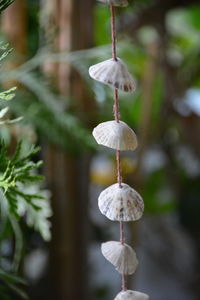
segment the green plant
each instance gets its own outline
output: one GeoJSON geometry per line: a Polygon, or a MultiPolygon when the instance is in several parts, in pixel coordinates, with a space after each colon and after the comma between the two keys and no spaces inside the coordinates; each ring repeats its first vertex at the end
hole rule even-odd
{"type": "MultiPolygon", "coordinates": [[[[13,155],[9,155],[11,148],[0,139],[0,227],[0,246],[6,243],[10,243],[12,248],[14,249],[13,254],[8,257],[4,257],[0,251],[1,258],[0,261],[0,298],[7,300],[12,299],[12,293],[16,294],[24,299],[29,299],[22,287],[27,283],[18,275],[20,263],[22,258],[23,242],[23,233],[21,226],[24,222],[29,226],[34,228],[34,230],[39,231],[42,236],[45,240],[50,240],[51,236],[50,229],[50,223],[48,219],[52,214],[50,205],[46,191],[40,189],[40,182],[44,178],[37,174],[42,162],[35,162],[32,160],[34,155],[38,153],[40,148],[33,146],[27,151],[23,145],[23,142],[17,142],[16,148],[13,155]],[[5,270],[5,259],[7,262],[7,266],[5,270]]],[[[14,119],[5,118],[9,108],[4,105],[15,97],[16,86],[0,93],[0,103],[1,107],[0,114],[0,125],[10,125],[19,121],[23,118],[21,116],[14,119]]],[[[0,61],[6,58],[11,51],[8,44],[4,45],[0,44],[0,61]]],[[[9,6],[14,0],[2,0],[0,3],[0,13],[9,6]]]]}

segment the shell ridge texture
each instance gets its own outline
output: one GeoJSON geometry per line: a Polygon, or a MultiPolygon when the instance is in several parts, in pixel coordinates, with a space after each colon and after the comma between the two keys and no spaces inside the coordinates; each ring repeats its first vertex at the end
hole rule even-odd
{"type": "Polygon", "coordinates": [[[140,195],[132,188],[129,185],[122,183],[122,188],[119,187],[118,183],[116,183],[103,190],[100,195],[98,199],[98,205],[101,212],[104,215],[109,219],[113,221],[121,221],[125,222],[132,221],[137,221],[142,217],[144,209],[144,204],[142,199],[140,195]]]}
{"type": "Polygon", "coordinates": [[[130,275],[134,273],[138,265],[138,261],[136,255],[134,251],[129,245],[125,244],[121,244],[120,242],[114,241],[108,241],[110,242],[103,243],[101,248],[103,256],[112,264],[113,264],[117,271],[122,274],[130,275]]]}
{"type": "Polygon", "coordinates": [[[94,128],[92,133],[97,143],[104,146],[117,150],[121,151],[130,150],[134,150],[136,149],[138,144],[136,135],[132,129],[124,122],[123,121],[117,122],[114,120],[110,121],[109,121],[101,123],[94,128]]]}
{"type": "Polygon", "coordinates": [[[124,63],[120,58],[117,58],[117,60],[109,59],[105,61],[98,63],[94,65],[89,68],[89,74],[93,79],[98,81],[102,83],[125,92],[131,93],[135,91],[135,82],[132,76],[129,72],[126,65],[124,63]]]}

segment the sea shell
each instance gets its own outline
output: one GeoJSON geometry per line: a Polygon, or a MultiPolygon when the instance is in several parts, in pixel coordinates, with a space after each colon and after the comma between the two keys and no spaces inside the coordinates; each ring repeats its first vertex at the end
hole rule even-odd
{"type": "Polygon", "coordinates": [[[134,150],[136,149],[138,144],[136,135],[132,129],[125,123],[121,121],[118,122],[114,121],[106,121],[108,122],[101,123],[96,127],[95,127],[93,131],[93,135],[98,144],[100,144],[116,150],[121,150],[119,151],[128,150],[134,150]]]}
{"type": "Polygon", "coordinates": [[[128,1],[126,0],[97,0],[104,3],[108,5],[118,6],[125,7],[128,5],[128,1]]]}
{"type": "Polygon", "coordinates": [[[122,291],[116,296],[114,300],[149,300],[149,296],[147,294],[135,291],[129,290],[125,290],[127,291],[122,291]]]}
{"type": "Polygon", "coordinates": [[[102,83],[106,84],[122,91],[131,93],[135,91],[135,82],[132,76],[128,71],[127,67],[123,62],[121,59],[117,58],[117,60],[111,59],[104,61],[94,65],[89,68],[89,73],[92,78],[102,83]]]}
{"type": "Polygon", "coordinates": [[[118,183],[116,183],[103,190],[100,195],[98,199],[98,205],[101,212],[104,215],[109,219],[113,221],[125,221],[123,222],[131,221],[135,221],[141,218],[143,214],[144,208],[144,204],[142,199],[140,195],[132,188],[128,185],[123,182],[120,188],[118,183]]]}
{"type": "Polygon", "coordinates": [[[102,253],[105,258],[111,263],[115,266],[116,270],[121,274],[130,275],[134,273],[138,265],[138,261],[136,255],[134,251],[129,245],[125,244],[121,244],[120,242],[114,241],[108,241],[110,242],[103,243],[101,247],[102,253]]]}

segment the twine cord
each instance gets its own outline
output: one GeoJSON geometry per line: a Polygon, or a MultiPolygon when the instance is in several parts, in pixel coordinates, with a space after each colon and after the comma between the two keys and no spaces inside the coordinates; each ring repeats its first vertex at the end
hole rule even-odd
{"type": "Polygon", "coordinates": [[[120,241],[123,245],[125,242],[124,227],[124,222],[120,221],[120,241]]]}
{"type": "Polygon", "coordinates": [[[118,91],[115,87],[114,92],[114,106],[113,108],[115,119],[119,124],[120,115],[119,110],[119,98],[118,91]]]}
{"type": "Polygon", "coordinates": [[[115,7],[112,5],[110,5],[111,17],[111,25],[112,41],[112,56],[113,60],[117,61],[116,48],[116,31],[115,16],[115,7]]]}
{"type": "MultiPolygon", "coordinates": [[[[117,61],[116,48],[116,33],[115,14],[115,7],[112,5],[110,5],[111,19],[111,23],[112,43],[112,59],[116,61],[117,61]]],[[[120,188],[122,188],[122,179],[121,160],[121,154],[120,150],[117,150],[116,152],[117,172],[117,180],[120,188]]],[[[114,92],[114,106],[113,108],[114,112],[115,120],[118,124],[120,122],[119,105],[119,98],[118,91],[115,87],[114,92]]],[[[125,243],[125,239],[124,224],[121,220],[120,222],[120,240],[121,244],[124,244],[125,243]]],[[[122,274],[122,289],[123,291],[127,290],[126,275],[124,274],[122,274]]]]}

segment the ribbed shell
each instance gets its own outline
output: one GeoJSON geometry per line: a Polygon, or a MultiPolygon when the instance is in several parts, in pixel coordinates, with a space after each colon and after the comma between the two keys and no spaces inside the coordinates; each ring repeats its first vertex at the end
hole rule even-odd
{"type": "Polygon", "coordinates": [[[110,186],[103,191],[101,193],[98,199],[98,205],[101,212],[104,215],[109,219],[113,221],[125,221],[123,222],[131,221],[135,221],[141,218],[143,214],[144,208],[144,204],[142,199],[140,195],[132,188],[129,185],[122,183],[122,188],[120,188],[118,183],[110,186]]]}
{"type": "Polygon", "coordinates": [[[126,0],[97,0],[108,5],[109,5],[113,4],[111,5],[116,6],[126,7],[128,5],[128,1],[126,0]]]}
{"type": "Polygon", "coordinates": [[[134,251],[131,247],[126,244],[121,244],[120,242],[114,241],[108,241],[110,242],[103,243],[101,247],[102,253],[105,258],[112,264],[114,265],[117,271],[121,274],[130,275],[134,273],[138,265],[138,261],[136,255],[134,251]]]}
{"type": "Polygon", "coordinates": [[[125,123],[121,121],[119,123],[115,121],[106,121],[108,122],[101,123],[96,127],[95,127],[93,131],[93,135],[98,144],[100,144],[116,150],[124,151],[125,150],[134,150],[136,149],[138,144],[136,135],[132,129],[125,123]]]}
{"type": "Polygon", "coordinates": [[[125,291],[123,291],[118,294],[115,298],[114,300],[149,300],[149,296],[146,294],[140,292],[129,290],[125,291]]]}
{"type": "Polygon", "coordinates": [[[89,68],[89,73],[92,78],[102,83],[106,84],[122,91],[131,93],[135,91],[135,84],[134,80],[132,76],[128,71],[127,67],[123,62],[119,57],[116,61],[112,59],[107,60],[94,65],[89,68]]]}

